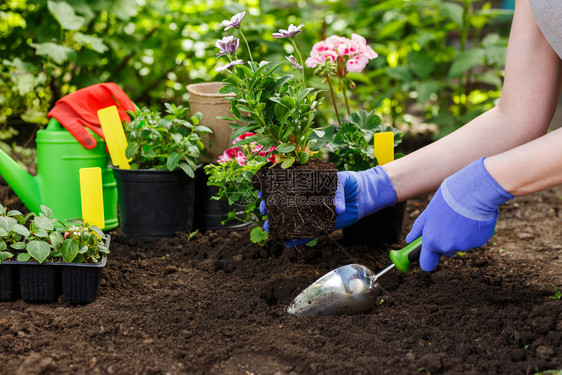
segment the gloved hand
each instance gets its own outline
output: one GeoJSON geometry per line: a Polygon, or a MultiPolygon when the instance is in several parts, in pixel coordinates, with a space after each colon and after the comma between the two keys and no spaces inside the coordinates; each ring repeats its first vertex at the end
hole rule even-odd
{"type": "Polygon", "coordinates": [[[54,117],[63,126],[87,149],[93,149],[96,145],[96,141],[85,128],[89,128],[101,137],[104,138],[97,114],[97,110],[116,105],[121,121],[131,121],[125,110],[135,111],[135,106],[125,93],[114,83],[101,83],[78,90],[58,100],[52,110],[48,113],[48,117],[54,117]]]}
{"type": "MultiPolygon", "coordinates": [[[[355,172],[345,171],[337,173],[338,181],[335,196],[335,203],[336,221],[334,230],[352,225],[362,218],[371,214],[385,207],[392,206],[396,203],[396,194],[394,188],[390,179],[382,167],[378,166],[367,170],[359,172],[355,172]]],[[[287,247],[302,245],[313,239],[297,239],[285,243],[287,247]]],[[[264,215],[268,214],[265,201],[260,202],[260,212],[264,215]]],[[[264,224],[264,229],[268,231],[268,220],[264,224]]]]}
{"type": "Polygon", "coordinates": [[[445,179],[426,208],[414,223],[412,228],[405,241],[409,243],[422,235],[422,245],[419,262],[422,269],[426,271],[432,271],[440,260],[441,254],[451,258],[459,251],[463,251],[482,246],[493,236],[498,215],[498,207],[513,197],[498,184],[485,168],[484,163],[484,157],[471,163],[456,173],[445,179]]]}

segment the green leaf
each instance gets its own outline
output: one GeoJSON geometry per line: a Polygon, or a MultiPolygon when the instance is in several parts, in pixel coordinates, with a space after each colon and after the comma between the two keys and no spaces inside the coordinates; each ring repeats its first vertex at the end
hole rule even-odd
{"type": "Polygon", "coordinates": [[[281,167],[284,169],[291,167],[294,163],[295,162],[295,158],[293,156],[289,156],[282,162],[281,167]]]}
{"type": "Polygon", "coordinates": [[[28,243],[26,247],[27,251],[30,255],[40,263],[44,262],[50,254],[50,246],[44,241],[33,240],[28,243]]]}
{"type": "Polygon", "coordinates": [[[73,8],[67,3],[63,1],[59,2],[49,1],[48,2],[47,6],[50,12],[59,23],[63,29],[70,30],[78,30],[84,25],[85,21],[84,17],[77,16],[73,8]]]}
{"type": "Polygon", "coordinates": [[[179,168],[180,168],[189,176],[187,177],[194,178],[195,176],[194,169],[193,169],[186,163],[181,162],[181,163],[178,164],[179,168]]]}
{"type": "Polygon", "coordinates": [[[53,213],[51,209],[48,207],[44,205],[41,205],[40,207],[42,212],[43,212],[45,216],[49,218],[53,217],[53,213]]]}
{"type": "Polygon", "coordinates": [[[61,254],[64,260],[69,263],[73,261],[76,256],[79,252],[79,247],[78,242],[74,239],[68,238],[64,240],[64,241],[61,248],[61,254]]]}
{"type": "Polygon", "coordinates": [[[104,43],[103,40],[91,35],[87,35],[78,32],[73,35],[73,39],[78,43],[86,47],[99,53],[103,53],[109,49],[104,43]]]}
{"type": "Polygon", "coordinates": [[[52,220],[46,217],[39,215],[41,216],[36,216],[33,221],[37,226],[37,227],[45,230],[50,231],[54,229],[54,224],[52,220]]]}
{"type": "Polygon", "coordinates": [[[15,225],[14,225],[12,229],[14,232],[26,237],[30,235],[30,231],[25,227],[23,225],[17,224],[15,225]]]}
{"type": "Polygon", "coordinates": [[[167,165],[166,165],[168,170],[171,171],[175,170],[178,165],[179,161],[182,159],[183,155],[179,153],[175,152],[168,157],[167,161],[167,165]]]}
{"type": "Polygon", "coordinates": [[[4,250],[7,249],[7,245],[5,241],[2,239],[0,239],[0,250],[4,250]]]}
{"type": "Polygon", "coordinates": [[[52,247],[56,250],[60,250],[59,249],[61,245],[64,240],[61,233],[57,231],[56,231],[49,234],[49,238],[51,242],[52,247]]]}
{"type": "Polygon", "coordinates": [[[17,257],[17,261],[24,262],[29,261],[31,257],[32,256],[28,253],[19,253],[17,257]]]}
{"type": "Polygon", "coordinates": [[[455,59],[449,70],[448,75],[449,78],[458,77],[462,75],[474,67],[480,65],[484,63],[484,51],[478,48],[474,48],[460,53],[455,59]]]}
{"type": "Polygon", "coordinates": [[[100,228],[94,225],[93,224],[90,228],[93,232],[97,234],[100,238],[105,240],[107,238],[106,236],[100,228]]]}
{"type": "Polygon", "coordinates": [[[0,263],[7,259],[11,258],[15,255],[9,252],[4,251],[0,251],[0,263]]]}
{"type": "Polygon", "coordinates": [[[277,151],[281,153],[288,153],[294,150],[295,150],[295,145],[288,143],[283,143],[277,147],[277,151]]]}
{"type": "Polygon", "coordinates": [[[407,57],[409,67],[412,72],[422,79],[426,79],[430,75],[434,68],[435,64],[430,56],[426,52],[420,51],[411,51],[407,57]]]}
{"type": "Polygon", "coordinates": [[[462,28],[463,24],[463,9],[461,5],[453,3],[445,2],[440,2],[438,6],[439,6],[441,13],[462,28]]]}
{"type": "Polygon", "coordinates": [[[4,228],[0,227],[0,237],[3,237],[8,235],[8,230],[7,232],[4,228]]]}
{"type": "Polygon", "coordinates": [[[18,241],[20,242],[16,242],[10,245],[10,247],[16,250],[24,250],[26,247],[26,243],[24,242],[18,241]]]}
{"type": "Polygon", "coordinates": [[[435,93],[439,90],[440,86],[438,82],[430,80],[426,80],[428,81],[423,81],[417,84],[416,89],[418,94],[417,99],[418,103],[423,105],[429,100],[431,95],[435,93]]]}
{"type": "Polygon", "coordinates": [[[36,54],[42,56],[50,58],[57,64],[61,64],[68,60],[74,60],[76,57],[76,53],[71,49],[65,46],[60,45],[50,42],[44,43],[31,43],[31,46],[36,49],[36,54]]]}
{"type": "Polygon", "coordinates": [[[268,236],[268,234],[263,228],[258,226],[258,227],[253,228],[250,233],[250,238],[253,243],[263,243],[267,240],[268,236]]]}
{"type": "Polygon", "coordinates": [[[308,153],[304,152],[300,152],[299,155],[299,162],[302,166],[303,165],[309,160],[310,155],[308,153]]]}

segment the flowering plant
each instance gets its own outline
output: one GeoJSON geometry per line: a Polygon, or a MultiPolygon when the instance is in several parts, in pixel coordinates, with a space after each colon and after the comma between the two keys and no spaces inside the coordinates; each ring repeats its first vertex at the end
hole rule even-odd
{"type": "Polygon", "coordinates": [[[286,60],[274,64],[267,61],[255,62],[241,27],[242,21],[246,15],[244,11],[221,23],[225,31],[232,29],[237,30],[240,38],[229,35],[217,41],[215,45],[219,50],[216,57],[225,56],[230,60],[226,65],[217,67],[216,71],[227,73],[221,93],[235,93],[230,100],[233,117],[226,119],[239,122],[230,124],[235,129],[233,138],[249,132],[254,134],[238,142],[239,146],[254,143],[264,150],[275,148],[272,152],[274,164],[280,164],[285,169],[296,163],[305,164],[314,152],[310,150],[314,142],[310,135],[315,131],[312,127],[319,102],[316,89],[306,87],[302,58],[295,41],[295,36],[301,32],[304,24],[296,26],[290,25],[287,30],[282,29],[271,35],[275,38],[288,40],[293,46],[298,57],[286,56],[286,60]],[[237,52],[241,39],[245,42],[251,60],[246,63],[238,57],[237,52]],[[287,62],[293,69],[292,74],[282,75],[276,72],[279,67],[287,62]]]}
{"type": "Polygon", "coordinates": [[[350,39],[335,35],[331,36],[324,40],[316,43],[313,47],[309,56],[306,60],[306,66],[312,68],[316,68],[315,74],[323,78],[323,82],[328,82],[336,116],[339,124],[342,123],[336,102],[334,88],[331,81],[331,77],[336,77],[339,82],[339,86],[342,91],[344,98],[348,116],[351,116],[346,87],[354,90],[355,84],[347,75],[348,72],[356,73],[362,72],[370,60],[379,56],[371,47],[367,45],[365,38],[357,34],[353,33],[350,39]]]}
{"type": "Polygon", "coordinates": [[[252,187],[251,182],[252,176],[263,166],[269,162],[274,162],[275,157],[274,155],[275,147],[273,146],[266,150],[255,142],[245,143],[241,142],[255,136],[255,133],[247,132],[234,139],[232,148],[225,150],[223,154],[219,156],[217,164],[208,164],[204,166],[205,173],[209,176],[208,181],[208,185],[218,187],[218,193],[211,199],[228,201],[229,205],[243,206],[244,212],[244,217],[237,217],[235,208],[228,215],[225,222],[236,219],[245,222],[251,222],[259,225],[263,224],[262,216],[259,211],[257,191],[252,187]]]}

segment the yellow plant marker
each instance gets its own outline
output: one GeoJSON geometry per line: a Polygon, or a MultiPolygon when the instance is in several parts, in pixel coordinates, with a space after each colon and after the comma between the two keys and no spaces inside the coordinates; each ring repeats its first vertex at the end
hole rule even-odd
{"type": "Polygon", "coordinates": [[[127,147],[127,141],[119,115],[116,106],[111,106],[100,110],[97,112],[111,158],[113,165],[121,169],[130,169],[129,161],[124,154],[127,147]]]}
{"type": "Polygon", "coordinates": [[[97,167],[91,168],[83,168],[79,169],[81,199],[82,215],[82,219],[91,226],[92,225],[97,225],[101,230],[105,226],[103,200],[103,193],[101,168],[97,167]]]}
{"type": "Polygon", "coordinates": [[[381,133],[374,133],[374,155],[377,160],[379,165],[385,164],[394,160],[394,132],[385,132],[381,133]]]}

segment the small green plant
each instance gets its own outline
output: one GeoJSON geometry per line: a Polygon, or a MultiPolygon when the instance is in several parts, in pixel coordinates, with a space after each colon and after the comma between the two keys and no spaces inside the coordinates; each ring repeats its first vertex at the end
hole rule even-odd
{"type": "MultiPolygon", "coordinates": [[[[394,146],[397,146],[402,140],[402,133],[395,128],[390,126],[382,125],[380,117],[376,115],[374,111],[359,110],[344,120],[340,126],[336,128],[332,127],[323,128],[322,136],[318,138],[315,148],[323,147],[331,153],[330,159],[339,171],[360,171],[379,165],[374,155],[374,134],[382,132],[394,132],[394,146]]],[[[401,157],[402,154],[396,153],[395,158],[401,157]]]]}
{"type": "Polygon", "coordinates": [[[246,45],[251,59],[245,65],[243,60],[238,59],[237,52],[240,40],[231,35],[225,37],[215,43],[219,50],[218,56],[227,56],[229,63],[215,70],[227,72],[227,76],[223,81],[224,85],[220,93],[234,93],[230,101],[233,118],[226,118],[234,122],[230,125],[235,129],[233,138],[249,132],[254,134],[241,141],[240,146],[254,142],[265,150],[275,147],[273,163],[289,169],[294,163],[305,164],[313,153],[311,136],[317,111],[317,107],[320,102],[317,90],[306,87],[302,58],[295,42],[295,36],[302,31],[303,24],[298,26],[290,25],[288,29],[272,34],[274,38],[287,39],[292,45],[299,58],[299,62],[293,55],[286,56],[286,60],[274,64],[267,61],[257,63],[253,61],[252,54],[241,28],[241,22],[247,13],[244,11],[233,16],[231,20],[222,21],[221,26],[227,26],[224,30],[235,29],[246,45]],[[275,72],[286,62],[292,66],[292,74],[282,75],[275,72]]]}
{"type": "Polygon", "coordinates": [[[252,223],[257,225],[251,232],[250,237],[253,243],[264,243],[267,238],[267,233],[261,227],[264,221],[259,209],[259,199],[256,191],[252,186],[251,181],[256,172],[263,166],[274,159],[273,153],[275,147],[265,149],[254,142],[241,144],[243,140],[252,137],[255,133],[245,133],[233,140],[233,147],[225,151],[219,158],[217,164],[209,164],[204,167],[205,173],[209,176],[207,185],[218,187],[218,193],[211,199],[227,201],[229,205],[235,206],[223,223],[235,220],[252,223]],[[236,215],[241,208],[245,214],[241,217],[236,215]]]}
{"type": "Polygon", "coordinates": [[[167,169],[171,171],[178,169],[182,170],[193,179],[200,154],[206,154],[205,146],[202,141],[203,135],[212,133],[211,129],[205,126],[198,125],[201,118],[200,112],[188,118],[188,109],[181,106],[165,103],[166,113],[163,117],[160,112],[154,111],[144,108],[129,113],[131,120],[128,124],[124,122],[124,129],[128,144],[126,151],[127,158],[131,158],[131,169],[167,169]]]}
{"type": "Polygon", "coordinates": [[[553,300],[560,300],[562,297],[562,292],[556,287],[554,287],[554,294],[553,296],[549,296],[548,299],[553,300]]]}
{"type": "Polygon", "coordinates": [[[16,257],[17,261],[36,261],[40,263],[47,261],[63,261],[69,263],[97,263],[102,256],[109,254],[104,241],[107,237],[98,227],[85,225],[81,219],[76,219],[74,224],[67,225],[54,217],[52,212],[47,206],[42,206],[40,214],[30,213],[24,216],[17,210],[8,211],[0,204],[0,262],[16,257]]]}

